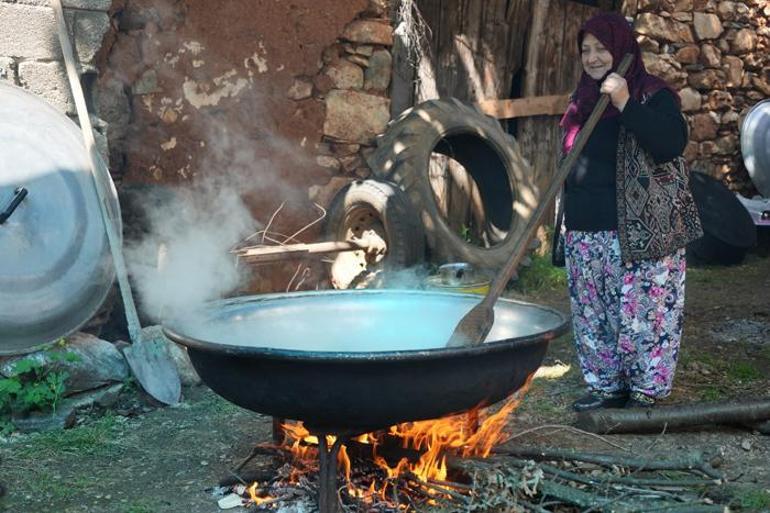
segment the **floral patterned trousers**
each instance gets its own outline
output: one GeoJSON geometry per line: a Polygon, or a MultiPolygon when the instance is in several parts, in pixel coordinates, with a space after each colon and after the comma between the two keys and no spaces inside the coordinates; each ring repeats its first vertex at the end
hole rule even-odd
{"type": "Polygon", "coordinates": [[[565,254],[571,303],[574,336],[578,358],[585,381],[592,392],[608,397],[629,393],[655,399],[666,397],[670,393],[681,339],[685,290],[686,262],[683,249],[663,258],[622,263],[617,231],[584,232],[580,231],[567,231],[565,241],[565,254]]]}

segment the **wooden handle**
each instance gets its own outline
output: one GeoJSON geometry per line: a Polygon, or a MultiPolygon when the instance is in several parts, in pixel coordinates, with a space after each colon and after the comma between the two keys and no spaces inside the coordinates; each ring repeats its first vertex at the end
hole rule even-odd
{"type": "MultiPolygon", "coordinates": [[[[549,187],[530,218],[524,231],[515,247],[513,254],[491,284],[489,292],[482,302],[491,306],[502,293],[528,248],[531,239],[539,226],[548,206],[558,193],[599,120],[610,102],[608,94],[603,94],[598,101],[590,116],[580,131],[571,150],[568,155],[562,162],[549,187]]],[[[626,54],[622,60],[616,72],[623,77],[633,61],[633,54],[626,54]]]]}
{"type": "Polygon", "coordinates": [[[114,266],[125,311],[130,338],[133,343],[141,340],[141,326],[131,292],[125,263],[122,252],[122,238],[118,233],[111,217],[107,201],[108,196],[105,184],[109,183],[109,172],[97,153],[90,119],[75,62],[75,58],[70,41],[62,6],[61,0],[50,0],[56,18],[58,37],[60,42],[66,70],[76,107],[79,122],[83,135],[104,225],[112,255],[114,266]]]}

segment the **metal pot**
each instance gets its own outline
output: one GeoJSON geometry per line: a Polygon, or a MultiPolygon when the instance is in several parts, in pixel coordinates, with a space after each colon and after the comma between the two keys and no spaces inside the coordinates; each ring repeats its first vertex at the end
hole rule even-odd
{"type": "Polygon", "coordinates": [[[519,389],[540,365],[549,341],[568,329],[565,315],[543,306],[502,299],[495,304],[495,322],[487,342],[477,347],[445,348],[456,322],[480,300],[476,295],[423,291],[376,290],[346,290],[253,296],[213,303],[202,313],[169,322],[163,330],[170,339],[187,346],[192,362],[204,382],[225,399],[245,408],[276,417],[301,420],[319,432],[340,430],[366,432],[406,421],[436,418],[496,402],[519,389]]]}
{"type": "MultiPolygon", "coordinates": [[[[88,321],[101,306],[113,282],[114,276],[107,240],[85,148],[79,128],[69,119],[38,97],[8,83],[0,82],[0,244],[0,355],[20,354],[32,351],[75,331],[88,321]]],[[[115,187],[111,187],[109,206],[115,214],[113,219],[120,219],[115,187]]],[[[120,234],[120,222],[115,230],[120,234]]]]}

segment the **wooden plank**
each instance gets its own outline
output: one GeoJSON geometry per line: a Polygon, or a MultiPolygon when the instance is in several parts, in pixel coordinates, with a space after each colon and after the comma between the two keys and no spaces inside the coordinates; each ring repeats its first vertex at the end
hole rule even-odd
{"type": "Polygon", "coordinates": [[[486,114],[499,119],[507,119],[545,115],[549,116],[563,114],[568,104],[569,99],[569,95],[564,94],[560,95],[553,95],[524,98],[500,100],[485,100],[478,103],[481,110],[486,114]]]}
{"type": "Polygon", "coordinates": [[[302,258],[314,255],[320,255],[338,252],[359,250],[368,248],[363,241],[329,241],[331,242],[307,243],[302,243],[279,246],[265,246],[242,248],[234,252],[236,255],[252,263],[260,263],[280,261],[291,258],[302,258]]]}

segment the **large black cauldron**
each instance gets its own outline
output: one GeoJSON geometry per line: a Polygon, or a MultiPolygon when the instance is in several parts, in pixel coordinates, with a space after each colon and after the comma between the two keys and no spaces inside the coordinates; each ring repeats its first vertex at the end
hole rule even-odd
{"type": "Polygon", "coordinates": [[[479,301],[479,296],[425,291],[355,290],[266,295],[227,300],[211,304],[205,312],[172,321],[163,329],[169,338],[187,347],[194,366],[204,382],[225,399],[252,411],[283,418],[301,420],[318,432],[378,430],[400,422],[436,418],[470,409],[476,405],[496,403],[518,389],[540,365],[550,340],[566,331],[566,317],[559,312],[537,305],[502,299],[495,305],[495,322],[487,342],[477,347],[448,349],[444,347],[459,319],[479,301]]]}

